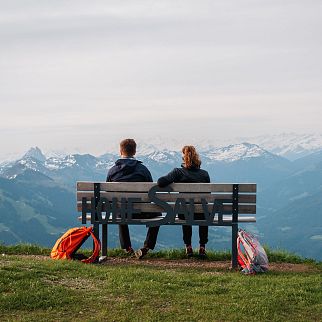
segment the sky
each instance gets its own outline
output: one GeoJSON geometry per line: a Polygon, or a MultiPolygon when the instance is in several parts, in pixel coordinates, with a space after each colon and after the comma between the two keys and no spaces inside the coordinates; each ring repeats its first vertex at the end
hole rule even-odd
{"type": "Polygon", "coordinates": [[[322,2],[318,0],[221,0],[181,0],[144,1],[132,0],[113,1],[57,0],[0,0],[0,160],[24,152],[32,146],[38,146],[46,151],[51,150],[102,154],[122,138],[131,137],[144,141],[176,139],[186,143],[206,139],[217,142],[232,138],[291,132],[322,132],[322,2]]]}

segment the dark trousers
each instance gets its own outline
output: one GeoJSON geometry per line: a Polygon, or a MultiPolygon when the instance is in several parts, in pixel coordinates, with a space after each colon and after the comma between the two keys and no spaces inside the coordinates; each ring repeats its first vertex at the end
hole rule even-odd
{"type": "MultiPolygon", "coordinates": [[[[188,225],[183,225],[182,228],[183,236],[183,240],[186,245],[191,245],[192,233],[192,226],[188,225]]],[[[208,241],[208,226],[199,226],[199,244],[201,245],[205,245],[208,241]]],[[[194,219],[197,220],[203,220],[205,219],[203,214],[194,214],[194,219]]],[[[185,219],[184,216],[180,215],[179,216],[180,219],[185,219]]]]}
{"type": "MultiPolygon", "coordinates": [[[[183,236],[183,240],[186,245],[191,245],[192,231],[192,226],[187,225],[183,225],[182,228],[183,236]]],[[[199,226],[199,244],[201,245],[205,245],[208,241],[208,226],[199,226]]]]}
{"type": "MultiPolygon", "coordinates": [[[[155,226],[157,227],[150,227],[149,226],[144,244],[144,248],[154,249],[156,243],[159,230],[159,226],[155,226]]],[[[132,247],[131,242],[128,225],[119,225],[119,235],[121,247],[123,249],[127,249],[130,247],[132,247]]]]}

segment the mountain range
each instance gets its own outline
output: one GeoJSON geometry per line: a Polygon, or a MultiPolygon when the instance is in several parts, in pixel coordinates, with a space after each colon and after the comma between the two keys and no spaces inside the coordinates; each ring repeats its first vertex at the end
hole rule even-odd
{"type": "MultiPolygon", "coordinates": [[[[243,226],[258,235],[262,243],[274,248],[283,248],[305,256],[322,260],[322,148],[318,151],[314,146],[310,154],[307,150],[304,156],[287,158],[257,144],[244,142],[220,147],[205,147],[199,150],[202,161],[202,167],[208,171],[213,182],[256,182],[258,187],[257,223],[243,226]]],[[[0,164],[0,240],[5,243],[30,242],[51,246],[61,233],[68,228],[79,225],[75,208],[75,181],[105,181],[107,171],[118,158],[118,154],[108,153],[98,156],[87,154],[72,154],[59,157],[46,157],[38,147],[30,149],[24,156],[17,160],[0,164]]],[[[181,152],[146,145],[138,153],[137,157],[149,168],[155,180],[181,164],[181,152]]],[[[230,247],[230,231],[222,227],[210,228],[208,248],[221,249],[230,247]]],[[[182,247],[181,233],[177,234],[179,227],[162,227],[158,241],[159,247],[182,247]]],[[[138,247],[144,239],[145,227],[131,227],[134,246],[138,247]]],[[[117,227],[112,226],[110,230],[109,248],[118,246],[117,227]]],[[[197,236],[194,232],[194,243],[198,242],[197,236]]]]}

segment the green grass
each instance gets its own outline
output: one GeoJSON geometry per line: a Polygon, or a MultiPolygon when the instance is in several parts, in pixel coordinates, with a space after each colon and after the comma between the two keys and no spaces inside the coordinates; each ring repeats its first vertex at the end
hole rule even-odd
{"type": "Polygon", "coordinates": [[[0,254],[15,255],[50,255],[50,253],[51,249],[43,247],[38,245],[30,244],[23,244],[9,245],[5,245],[0,243],[0,254]]]}
{"type": "Polygon", "coordinates": [[[257,321],[318,321],[322,315],[321,269],[304,273],[270,273],[253,276],[244,276],[237,272],[230,272],[213,269],[148,267],[143,265],[88,265],[73,261],[55,261],[34,257],[6,256],[0,258],[0,320],[43,321],[63,320],[108,321],[236,321],[240,320],[257,321]]]}
{"type": "Polygon", "coordinates": [[[268,248],[265,248],[268,257],[270,262],[274,262],[297,263],[318,263],[316,260],[308,258],[304,258],[298,255],[289,252],[285,250],[272,250],[268,248]]]}
{"type": "MultiPolygon", "coordinates": [[[[20,256],[16,254],[32,254],[39,255],[48,254],[50,250],[30,245],[10,246],[0,245],[0,321],[154,321],[321,321],[322,313],[322,266],[318,263],[301,261],[310,268],[303,273],[271,271],[263,275],[247,276],[224,269],[197,267],[150,266],[130,260],[130,264],[124,261],[120,264],[88,265],[75,261],[53,261],[44,256],[20,256]]],[[[175,250],[152,253],[150,257],[160,257],[180,260],[183,251],[175,250]]],[[[284,261],[283,252],[274,255],[278,261],[284,261]]],[[[110,255],[117,256],[124,255],[118,250],[112,250],[110,255]]],[[[213,253],[221,260],[230,254],[213,253]]],[[[290,255],[291,260],[299,260],[290,255]]]]}
{"type": "MultiPolygon", "coordinates": [[[[38,245],[30,244],[26,244],[6,245],[0,243],[0,254],[17,255],[50,255],[51,248],[46,248],[38,245]]],[[[269,260],[269,262],[286,263],[305,263],[322,264],[314,260],[315,259],[304,258],[298,255],[289,252],[285,250],[273,250],[265,247],[269,260]]],[[[150,258],[178,259],[182,259],[186,258],[185,253],[183,249],[168,249],[158,251],[150,252],[147,257],[150,258]]],[[[231,260],[231,253],[228,251],[221,251],[207,250],[207,259],[211,261],[222,261],[231,260]]],[[[108,256],[115,257],[126,257],[126,255],[122,249],[108,249],[108,256]]],[[[91,253],[91,250],[87,249],[78,251],[87,255],[91,253]]]]}

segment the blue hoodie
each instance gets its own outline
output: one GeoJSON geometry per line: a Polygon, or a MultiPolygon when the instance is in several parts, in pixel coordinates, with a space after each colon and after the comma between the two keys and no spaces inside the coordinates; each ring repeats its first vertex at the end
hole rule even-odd
{"type": "Polygon", "coordinates": [[[152,177],[150,172],[142,163],[142,162],[137,160],[133,158],[124,158],[116,160],[115,165],[108,171],[106,182],[153,182],[152,177]]]}

